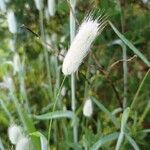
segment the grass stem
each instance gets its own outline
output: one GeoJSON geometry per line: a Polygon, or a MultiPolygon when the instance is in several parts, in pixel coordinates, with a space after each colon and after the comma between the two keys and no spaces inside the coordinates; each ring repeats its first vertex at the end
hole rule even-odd
{"type": "Polygon", "coordinates": [[[146,73],[138,88],[136,93],[131,104],[131,107],[129,108],[133,109],[138,99],[137,98],[139,94],[139,93],[141,90],[146,79],[150,71],[150,68],[146,73]]]}
{"type": "Polygon", "coordinates": [[[147,105],[144,111],[139,120],[138,124],[141,125],[144,120],[144,119],[150,110],[150,100],[149,100],[147,105]]]}
{"type": "Polygon", "coordinates": [[[125,44],[122,44],[123,58],[123,77],[124,87],[124,91],[123,98],[124,96],[123,101],[123,107],[125,108],[126,107],[127,99],[127,82],[128,78],[127,80],[128,76],[128,72],[127,59],[127,50],[125,44]]]}
{"type": "MultiPolygon", "coordinates": [[[[61,83],[60,87],[56,96],[55,102],[53,106],[52,111],[53,113],[55,111],[56,105],[60,95],[62,87],[63,87],[66,77],[66,75],[63,79],[62,83],[61,83]]],[[[49,123],[48,136],[48,143],[50,141],[50,137],[51,133],[52,123],[53,119],[51,119],[49,123]]]]}
{"type": "MultiPolygon", "coordinates": [[[[75,12],[76,0],[70,0],[70,7],[71,5],[70,12],[70,41],[72,42],[75,36],[76,28],[75,12]]],[[[75,92],[75,74],[72,74],[71,77],[71,104],[72,110],[75,114],[76,107],[76,103],[75,92]]],[[[73,134],[74,142],[76,143],[78,139],[78,129],[76,124],[74,124],[73,127],[73,134]]]]}
{"type": "MultiPolygon", "coordinates": [[[[50,97],[53,97],[52,84],[50,71],[49,58],[47,50],[45,47],[46,46],[43,46],[44,52],[45,61],[46,65],[47,75],[49,86],[50,97]]],[[[43,11],[41,11],[43,10],[39,11],[40,19],[40,26],[41,34],[41,38],[44,43],[46,43],[45,35],[44,30],[43,15],[43,11]]]]}

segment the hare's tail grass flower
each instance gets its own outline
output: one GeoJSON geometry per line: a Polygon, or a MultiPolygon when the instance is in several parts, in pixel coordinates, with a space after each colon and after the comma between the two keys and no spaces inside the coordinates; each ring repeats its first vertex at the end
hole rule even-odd
{"type": "Polygon", "coordinates": [[[9,0],[5,0],[6,3],[9,3],[11,1],[9,0]]]}
{"type": "Polygon", "coordinates": [[[16,150],[30,150],[30,139],[27,137],[21,137],[17,143],[16,148],[16,150]]]}
{"type": "Polygon", "coordinates": [[[16,53],[14,54],[13,63],[14,71],[14,75],[18,72],[20,71],[21,67],[20,57],[19,57],[18,53],[16,53]]]}
{"type": "Polygon", "coordinates": [[[6,84],[8,89],[10,90],[8,91],[14,91],[15,90],[13,82],[13,80],[9,75],[5,75],[3,78],[4,83],[6,84]]]}
{"type": "Polygon", "coordinates": [[[22,136],[23,135],[21,127],[14,124],[13,124],[8,128],[8,132],[9,140],[10,140],[12,144],[17,144],[17,143],[22,136]]]}
{"type": "Polygon", "coordinates": [[[83,111],[83,115],[87,117],[91,117],[93,112],[93,107],[91,99],[90,98],[86,100],[84,104],[83,111]]]}
{"type": "Polygon", "coordinates": [[[10,9],[7,13],[7,19],[9,31],[14,34],[18,33],[17,32],[17,25],[15,15],[13,11],[11,10],[10,9]]]}
{"type": "Polygon", "coordinates": [[[86,57],[90,50],[90,48],[92,44],[95,39],[103,30],[107,23],[107,16],[103,15],[101,15],[95,19],[94,19],[93,15],[90,14],[85,18],[83,22],[80,26],[78,32],[75,37],[64,59],[62,67],[62,71],[64,74],[65,75],[69,75],[77,71],[84,58],[86,57]]]}
{"type": "Polygon", "coordinates": [[[4,0],[0,0],[0,9],[2,12],[6,12],[6,5],[4,0]]]}
{"type": "Polygon", "coordinates": [[[50,16],[54,16],[56,11],[56,5],[55,7],[56,3],[55,0],[48,0],[48,8],[49,14],[50,16]]]}
{"type": "Polygon", "coordinates": [[[44,5],[43,0],[34,0],[36,8],[40,11],[44,8],[44,5]]]}

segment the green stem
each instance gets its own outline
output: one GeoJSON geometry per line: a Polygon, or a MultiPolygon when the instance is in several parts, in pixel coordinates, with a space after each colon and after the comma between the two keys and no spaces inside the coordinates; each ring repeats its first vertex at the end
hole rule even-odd
{"type": "Polygon", "coordinates": [[[145,75],[140,85],[139,86],[137,91],[131,104],[131,107],[130,107],[132,110],[135,105],[137,101],[137,98],[141,89],[142,89],[142,87],[150,71],[150,68],[145,75]]]}
{"type": "MultiPolygon", "coordinates": [[[[52,85],[51,76],[50,70],[49,59],[48,53],[46,48],[44,47],[46,46],[43,46],[44,52],[45,61],[46,65],[47,72],[47,76],[49,84],[49,87],[50,97],[53,97],[52,85]]],[[[45,38],[44,28],[43,17],[43,11],[42,10],[38,13],[40,13],[40,26],[41,34],[41,38],[44,43],[46,43],[45,38]]]]}
{"type": "MultiPolygon", "coordinates": [[[[127,81],[128,73],[127,58],[127,51],[126,46],[123,42],[121,45],[122,46],[123,54],[123,75],[124,87],[123,102],[123,107],[126,108],[127,102],[127,81]]],[[[117,1],[120,9],[120,18],[121,22],[122,34],[124,31],[124,22],[125,24],[124,19],[124,12],[122,8],[119,0],[117,1]]]]}
{"type": "MultiPolygon", "coordinates": [[[[85,83],[84,94],[84,98],[85,100],[88,96],[89,83],[88,83],[86,79],[85,83]]],[[[87,69],[85,78],[88,79],[89,77],[89,73],[90,67],[87,68],[87,69]]],[[[88,59],[88,63],[90,63],[90,56],[88,59]]]]}
{"type": "MultiPolygon", "coordinates": [[[[72,42],[75,36],[76,29],[75,16],[75,12],[76,0],[70,0],[71,9],[73,10],[70,10],[70,41],[72,42]]],[[[72,110],[75,114],[76,106],[75,91],[75,74],[72,74],[71,77],[71,104],[72,110]]],[[[74,124],[73,127],[73,134],[74,142],[76,143],[78,140],[78,129],[76,124],[74,124]]]]}
{"type": "Polygon", "coordinates": [[[122,45],[123,55],[123,74],[124,88],[124,98],[123,103],[124,109],[126,107],[127,99],[127,82],[128,72],[127,59],[127,52],[126,47],[123,43],[122,45]]]}
{"type": "Polygon", "coordinates": [[[29,102],[27,96],[26,88],[24,78],[25,77],[24,73],[25,75],[23,66],[21,63],[21,70],[20,70],[18,75],[20,83],[20,88],[21,96],[23,99],[24,101],[25,99],[25,107],[28,112],[31,113],[31,110],[29,106],[29,102]]]}
{"type": "Polygon", "coordinates": [[[141,124],[146,116],[150,110],[150,100],[149,100],[147,105],[142,115],[139,120],[138,124],[141,125],[141,124]]]}
{"type": "MultiPolygon", "coordinates": [[[[56,97],[55,102],[52,109],[52,112],[54,112],[56,107],[57,102],[59,98],[61,91],[62,88],[66,78],[66,76],[65,76],[61,84],[57,94],[56,97]]],[[[49,124],[48,137],[48,141],[50,141],[50,137],[51,133],[52,123],[53,119],[51,119],[49,124]]]]}

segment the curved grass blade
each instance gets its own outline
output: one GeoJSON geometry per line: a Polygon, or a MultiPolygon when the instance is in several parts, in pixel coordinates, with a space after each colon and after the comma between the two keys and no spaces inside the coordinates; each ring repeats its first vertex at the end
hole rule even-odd
{"type": "Polygon", "coordinates": [[[140,150],[138,146],[132,137],[131,137],[127,134],[125,132],[125,135],[127,139],[133,147],[135,150],[140,150]]]}
{"type": "Polygon", "coordinates": [[[98,140],[93,146],[91,146],[89,150],[97,150],[103,145],[108,142],[110,142],[117,139],[119,135],[119,134],[120,133],[116,132],[108,135],[106,135],[98,140]]]}
{"type": "Polygon", "coordinates": [[[138,132],[145,133],[150,133],[150,129],[145,129],[138,132]]]}
{"type": "Polygon", "coordinates": [[[109,21],[110,26],[111,26],[114,31],[123,42],[134,52],[137,56],[141,58],[141,61],[142,59],[144,63],[149,67],[150,67],[150,61],[136,48],[129,40],[125,38],[125,36],[120,33],[113,24],[109,21]]]}
{"type": "Polygon", "coordinates": [[[130,108],[126,108],[123,113],[121,123],[121,129],[117,142],[115,150],[119,150],[123,141],[124,137],[124,130],[127,123],[128,117],[129,116],[130,108]]]}
{"type": "Polygon", "coordinates": [[[75,114],[71,111],[54,111],[56,112],[51,112],[46,114],[35,116],[33,117],[40,120],[48,120],[52,119],[65,118],[75,119],[76,118],[75,114]]]}
{"type": "Polygon", "coordinates": [[[30,133],[31,136],[35,136],[40,138],[41,144],[41,150],[48,150],[48,142],[45,136],[41,133],[37,131],[37,132],[30,133]]]}
{"type": "Polygon", "coordinates": [[[107,114],[110,119],[114,124],[117,128],[119,128],[119,124],[115,116],[110,112],[109,111],[106,107],[93,97],[91,97],[94,102],[103,112],[107,114]]]}
{"type": "Polygon", "coordinates": [[[137,102],[137,98],[142,88],[144,83],[147,78],[150,71],[150,69],[149,69],[142,80],[140,84],[134,97],[130,107],[131,107],[132,110],[137,102]]]}

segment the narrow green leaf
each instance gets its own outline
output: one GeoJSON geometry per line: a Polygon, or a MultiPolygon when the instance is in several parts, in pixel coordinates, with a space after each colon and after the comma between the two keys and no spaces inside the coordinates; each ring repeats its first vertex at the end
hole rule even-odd
{"type": "Polygon", "coordinates": [[[126,108],[123,113],[121,123],[121,129],[119,130],[121,130],[118,138],[115,150],[119,150],[123,141],[124,137],[124,130],[126,125],[130,110],[130,108],[126,108]]]}
{"type": "MultiPolygon", "coordinates": [[[[30,115],[28,115],[26,111],[20,108],[20,110],[23,114],[23,115],[25,126],[27,129],[28,134],[29,134],[36,131],[35,126],[34,126],[32,118],[31,119],[30,115]]],[[[34,137],[32,139],[33,143],[36,148],[36,150],[40,150],[40,142],[38,138],[34,137]]]]}
{"type": "Polygon", "coordinates": [[[37,131],[29,134],[32,136],[41,137],[45,137],[41,132],[37,131]]]}
{"type": "Polygon", "coordinates": [[[123,141],[124,137],[124,132],[121,131],[119,135],[115,149],[115,150],[119,150],[123,141]]]}
{"type": "Polygon", "coordinates": [[[43,120],[57,119],[60,118],[66,118],[75,119],[76,116],[75,115],[72,111],[54,111],[56,112],[51,112],[46,114],[35,116],[34,116],[36,119],[43,120]]]}
{"type": "Polygon", "coordinates": [[[103,112],[107,114],[110,119],[114,124],[117,128],[119,128],[119,124],[115,116],[110,112],[109,111],[106,107],[93,97],[92,98],[92,99],[95,103],[103,112]]]}
{"type": "Polygon", "coordinates": [[[127,139],[133,147],[135,150],[140,150],[138,146],[132,137],[131,137],[127,134],[125,132],[125,135],[127,139]]]}
{"type": "Polygon", "coordinates": [[[150,129],[145,129],[138,132],[146,133],[150,133],[150,129]]]}
{"type": "Polygon", "coordinates": [[[150,110],[150,101],[149,99],[146,107],[145,107],[144,111],[139,119],[138,125],[140,126],[144,120],[145,118],[148,114],[150,110]]]}
{"type": "Polygon", "coordinates": [[[41,150],[48,150],[48,142],[45,136],[41,133],[37,131],[37,132],[30,133],[31,136],[35,136],[40,138],[41,144],[41,150]]]}
{"type": "Polygon", "coordinates": [[[123,42],[134,52],[137,56],[141,58],[141,61],[142,59],[144,63],[149,67],[150,67],[150,63],[148,59],[133,45],[129,40],[125,38],[125,36],[120,33],[113,24],[109,21],[110,26],[111,26],[114,31],[123,42]]]}
{"type": "Polygon", "coordinates": [[[143,86],[145,81],[147,78],[150,71],[150,68],[146,73],[140,84],[134,97],[130,107],[131,107],[132,110],[137,102],[137,99],[140,92],[143,86]]]}
{"type": "Polygon", "coordinates": [[[128,116],[129,116],[130,108],[129,107],[125,109],[122,116],[121,125],[121,131],[124,131],[125,126],[127,122],[128,116]]]}
{"type": "Polygon", "coordinates": [[[117,139],[119,135],[119,133],[117,132],[107,135],[105,135],[105,136],[100,138],[93,146],[91,146],[89,150],[97,150],[103,145],[108,142],[110,142],[117,139]]]}

